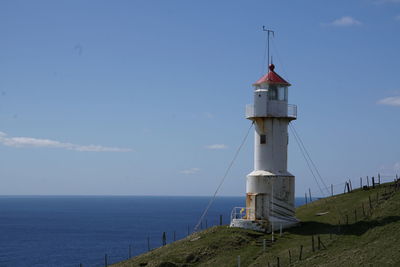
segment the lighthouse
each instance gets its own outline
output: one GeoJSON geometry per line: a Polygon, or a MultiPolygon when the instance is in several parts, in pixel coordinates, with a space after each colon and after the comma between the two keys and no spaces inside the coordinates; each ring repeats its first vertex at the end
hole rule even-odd
{"type": "Polygon", "coordinates": [[[291,84],[275,72],[275,66],[271,63],[268,67],[268,72],[253,84],[254,90],[254,103],[246,106],[246,118],[250,120],[254,123],[254,170],[246,176],[246,207],[237,207],[232,210],[231,219],[231,226],[263,231],[270,231],[273,229],[287,228],[296,225],[298,221],[295,216],[295,177],[287,169],[287,159],[289,138],[288,133],[288,124],[297,117],[297,106],[288,104],[288,89],[291,84]]]}

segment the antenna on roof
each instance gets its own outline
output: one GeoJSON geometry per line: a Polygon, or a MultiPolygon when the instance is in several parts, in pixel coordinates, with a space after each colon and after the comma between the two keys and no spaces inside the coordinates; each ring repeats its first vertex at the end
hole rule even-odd
{"type": "MultiPolygon", "coordinates": [[[[268,62],[267,68],[269,67],[270,63],[269,64],[270,60],[270,46],[269,44],[270,36],[271,33],[273,38],[274,36],[274,31],[266,28],[267,27],[263,26],[263,31],[266,31],[267,33],[267,52],[268,58],[267,62],[268,62]]],[[[271,60],[272,62],[272,59],[271,60]]]]}

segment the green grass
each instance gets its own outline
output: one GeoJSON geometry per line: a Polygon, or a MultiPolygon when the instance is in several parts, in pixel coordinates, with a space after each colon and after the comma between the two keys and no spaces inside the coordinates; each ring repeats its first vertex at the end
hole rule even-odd
{"type": "Polygon", "coordinates": [[[282,236],[275,232],[275,243],[270,243],[271,235],[257,232],[224,226],[214,227],[191,235],[186,238],[112,266],[230,266],[237,266],[237,256],[241,256],[241,266],[273,266],[277,266],[277,256],[281,266],[400,266],[400,191],[394,192],[389,183],[378,188],[365,191],[359,190],[350,193],[319,200],[298,208],[295,215],[303,222],[297,227],[285,230],[282,236]],[[325,247],[318,250],[318,235],[325,247]],[[315,251],[313,253],[311,243],[313,235],[315,240],[315,251]],[[266,251],[263,251],[263,239],[268,240],[266,251]],[[303,246],[302,260],[299,260],[300,245],[303,246]],[[329,212],[322,216],[316,216],[321,212],[329,212]],[[369,197],[373,208],[370,210],[369,197]],[[291,259],[289,264],[289,250],[291,254],[291,259]]]}

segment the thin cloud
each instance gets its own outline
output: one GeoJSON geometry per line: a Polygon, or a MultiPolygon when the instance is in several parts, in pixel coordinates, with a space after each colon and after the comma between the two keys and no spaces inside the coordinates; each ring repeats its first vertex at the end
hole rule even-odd
{"type": "Polygon", "coordinates": [[[209,119],[210,119],[214,118],[214,114],[213,114],[210,112],[204,112],[204,116],[209,119]]]}
{"type": "Polygon", "coordinates": [[[207,149],[215,150],[226,149],[228,148],[228,146],[224,144],[214,144],[206,146],[207,149]]]}
{"type": "Polygon", "coordinates": [[[180,173],[185,174],[194,174],[199,172],[201,170],[198,168],[190,168],[192,169],[188,169],[180,171],[180,173]]]}
{"type": "Polygon", "coordinates": [[[400,96],[396,96],[392,97],[388,97],[380,100],[376,103],[383,105],[396,106],[400,106],[400,96]]]}
{"type": "Polygon", "coordinates": [[[79,145],[70,143],[66,143],[58,141],[47,139],[42,139],[27,137],[8,137],[6,133],[0,131],[0,144],[11,147],[21,148],[26,147],[49,148],[58,148],[62,149],[78,151],[83,152],[128,152],[133,150],[127,148],[109,147],[102,146],[98,145],[79,145]]]}
{"type": "Polygon", "coordinates": [[[354,18],[350,16],[345,16],[343,17],[342,17],[333,21],[334,22],[329,23],[329,25],[341,27],[355,26],[359,26],[363,24],[362,23],[354,18]]]}

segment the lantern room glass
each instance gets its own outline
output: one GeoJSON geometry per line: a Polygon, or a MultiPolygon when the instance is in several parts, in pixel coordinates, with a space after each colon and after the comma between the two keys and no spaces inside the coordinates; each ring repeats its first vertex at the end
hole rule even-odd
{"type": "Polygon", "coordinates": [[[287,87],[279,87],[278,90],[278,100],[281,101],[287,101],[287,87]]]}
{"type": "Polygon", "coordinates": [[[268,88],[269,101],[270,100],[287,101],[288,99],[288,91],[286,86],[269,85],[268,88]]]}

